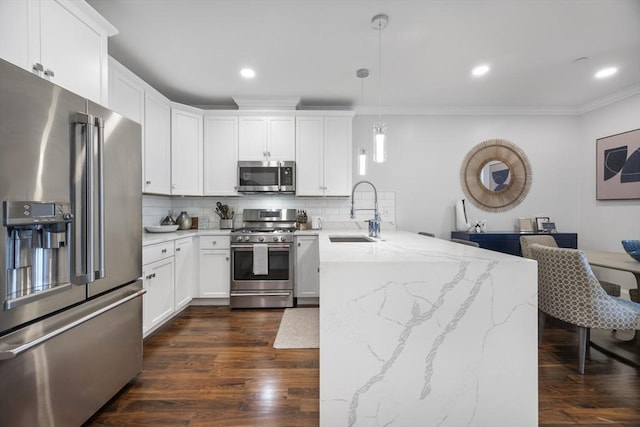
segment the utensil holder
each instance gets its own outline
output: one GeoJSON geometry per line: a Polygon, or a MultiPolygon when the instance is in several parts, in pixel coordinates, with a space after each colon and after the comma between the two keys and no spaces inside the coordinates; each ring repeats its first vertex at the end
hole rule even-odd
{"type": "Polygon", "coordinates": [[[220,229],[232,229],[233,227],[233,220],[231,219],[221,219],[220,222],[220,229]]]}

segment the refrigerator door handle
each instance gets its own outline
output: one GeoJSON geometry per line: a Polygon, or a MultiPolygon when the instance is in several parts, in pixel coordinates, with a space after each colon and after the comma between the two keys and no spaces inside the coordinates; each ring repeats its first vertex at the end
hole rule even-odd
{"type": "Polygon", "coordinates": [[[76,116],[75,124],[76,128],[76,140],[75,155],[76,159],[74,168],[72,190],[72,201],[74,213],[74,220],[72,229],[73,241],[71,261],[71,268],[73,273],[72,282],[78,284],[84,284],[94,281],[93,263],[94,259],[93,192],[94,185],[93,174],[94,143],[93,132],[94,119],[91,115],[79,112],[76,116]],[[84,128],[85,134],[84,142],[77,136],[82,134],[82,128],[84,128]]]}
{"type": "Polygon", "coordinates": [[[99,117],[95,117],[95,125],[97,129],[98,144],[97,149],[97,159],[98,201],[98,270],[95,271],[95,280],[104,278],[106,274],[105,267],[105,247],[104,206],[104,120],[99,117]]]}
{"type": "Polygon", "coordinates": [[[141,289],[121,299],[101,308],[44,335],[26,343],[20,344],[10,344],[4,345],[0,344],[0,361],[14,358],[22,353],[59,335],[107,312],[136,298],[141,296],[146,293],[146,289],[141,289]]]}

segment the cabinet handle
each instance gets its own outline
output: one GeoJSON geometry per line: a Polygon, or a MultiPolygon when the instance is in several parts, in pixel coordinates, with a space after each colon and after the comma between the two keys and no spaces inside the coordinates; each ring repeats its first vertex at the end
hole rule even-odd
{"type": "Polygon", "coordinates": [[[146,183],[148,185],[152,184],[151,183],[151,180],[147,180],[146,183]]]}
{"type": "Polygon", "coordinates": [[[172,189],[176,189],[177,187],[176,183],[175,185],[174,183],[172,186],[172,189]]]}
{"type": "Polygon", "coordinates": [[[47,76],[50,77],[54,77],[55,75],[54,71],[49,69],[48,69],[43,73],[47,76]]]}
{"type": "Polygon", "coordinates": [[[161,249],[163,250],[160,252],[165,253],[167,252],[167,249],[161,249]]]}
{"type": "Polygon", "coordinates": [[[301,247],[301,243],[299,241],[297,244],[298,247],[301,247]]]}
{"type": "Polygon", "coordinates": [[[216,245],[217,243],[217,241],[212,241],[212,245],[216,245]]]}
{"type": "Polygon", "coordinates": [[[38,75],[40,76],[44,69],[43,65],[39,63],[35,63],[32,68],[32,71],[38,75]]]}
{"type": "Polygon", "coordinates": [[[156,277],[156,273],[153,273],[152,276],[152,278],[155,278],[156,277]]]}
{"type": "Polygon", "coordinates": [[[176,250],[175,248],[176,252],[180,252],[181,250],[181,248],[176,248],[176,250]]]}
{"type": "Polygon", "coordinates": [[[230,258],[228,256],[224,258],[226,259],[224,260],[229,261],[230,258]]]}

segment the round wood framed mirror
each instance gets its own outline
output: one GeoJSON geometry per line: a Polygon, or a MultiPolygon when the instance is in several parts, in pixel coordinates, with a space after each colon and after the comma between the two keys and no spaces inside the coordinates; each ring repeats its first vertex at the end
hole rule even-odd
{"type": "Polygon", "coordinates": [[[513,208],[522,202],[530,189],[532,178],[531,167],[525,153],[516,145],[508,141],[500,139],[491,139],[483,142],[473,147],[463,160],[460,174],[463,190],[468,199],[477,207],[488,212],[499,212],[508,210],[513,208]]]}

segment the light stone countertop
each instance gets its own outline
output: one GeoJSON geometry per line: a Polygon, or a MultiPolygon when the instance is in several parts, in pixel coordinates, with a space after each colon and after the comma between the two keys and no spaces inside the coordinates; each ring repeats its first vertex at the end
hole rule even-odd
{"type": "Polygon", "coordinates": [[[168,233],[151,233],[143,230],[142,241],[142,246],[146,246],[154,244],[177,240],[182,238],[212,235],[229,235],[231,230],[227,229],[193,229],[189,230],[185,230],[168,233]]]}
{"type": "Polygon", "coordinates": [[[329,236],[367,236],[367,232],[330,230],[312,230],[319,234],[320,256],[321,262],[398,262],[440,262],[444,261],[459,262],[464,259],[474,259],[488,261],[521,262],[530,264],[531,260],[494,251],[477,248],[437,238],[428,237],[405,231],[382,231],[380,238],[374,238],[375,242],[358,243],[330,242],[329,236]]]}
{"type": "MultiPolygon", "coordinates": [[[[169,233],[151,233],[143,230],[143,238],[142,245],[146,246],[159,243],[163,243],[169,241],[173,241],[187,237],[193,237],[213,235],[229,235],[231,231],[230,229],[192,229],[190,230],[186,230],[169,233]]],[[[307,230],[301,231],[299,230],[294,232],[294,236],[301,235],[317,235],[321,232],[318,230],[307,230]]]]}
{"type": "Polygon", "coordinates": [[[359,234],[323,230],[320,237],[320,425],[326,427],[351,426],[538,426],[537,341],[537,267],[535,261],[407,232],[384,232],[377,243],[331,243],[329,235],[359,234]]]}

